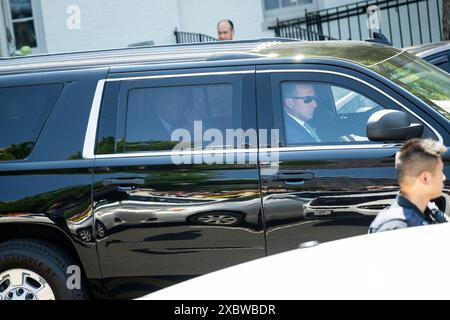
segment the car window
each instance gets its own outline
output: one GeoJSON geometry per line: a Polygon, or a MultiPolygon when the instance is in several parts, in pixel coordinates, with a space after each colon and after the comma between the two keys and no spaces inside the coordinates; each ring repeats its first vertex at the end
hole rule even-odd
{"type": "Polygon", "coordinates": [[[450,75],[419,58],[404,52],[390,58],[370,66],[371,69],[399,85],[403,87],[410,92],[417,96],[443,115],[450,121],[450,75]]]}
{"type": "MultiPolygon", "coordinates": [[[[367,138],[366,129],[367,121],[372,114],[385,108],[375,101],[360,93],[345,87],[324,83],[302,82],[282,82],[281,87],[286,145],[293,145],[312,144],[373,143],[367,138]]],[[[411,122],[418,122],[411,115],[411,122]]],[[[394,104],[388,106],[392,108],[394,104]]]]}
{"type": "Polygon", "coordinates": [[[425,60],[429,62],[439,68],[449,73],[450,71],[450,67],[449,54],[448,52],[444,52],[437,55],[433,55],[429,57],[425,58],[425,60]]]}
{"type": "Polygon", "coordinates": [[[62,84],[48,84],[50,85],[29,86],[0,88],[0,161],[17,160],[25,159],[30,153],[43,126],[51,109],[55,103],[60,92],[63,86],[62,84]]]}
{"type": "Polygon", "coordinates": [[[229,84],[213,84],[211,85],[175,86],[146,88],[138,88],[129,90],[126,117],[125,142],[124,148],[126,152],[170,150],[181,142],[186,143],[197,148],[202,148],[202,133],[209,129],[218,129],[225,138],[226,130],[240,127],[240,104],[239,99],[235,99],[233,85],[229,84]]]}
{"type": "Polygon", "coordinates": [[[359,113],[363,113],[375,108],[382,109],[377,103],[370,99],[362,95],[351,90],[346,89],[341,87],[333,86],[331,88],[334,99],[336,110],[338,114],[359,113]]]}
{"type": "Polygon", "coordinates": [[[450,73],[450,61],[445,62],[436,64],[437,67],[447,72],[448,73],[450,73]]]}

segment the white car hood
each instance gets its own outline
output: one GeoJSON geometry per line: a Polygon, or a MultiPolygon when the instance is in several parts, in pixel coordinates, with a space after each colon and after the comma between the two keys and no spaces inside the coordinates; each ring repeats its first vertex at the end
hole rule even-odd
{"type": "Polygon", "coordinates": [[[448,271],[450,264],[448,245],[450,245],[450,223],[445,224],[411,228],[349,238],[325,243],[311,248],[294,250],[245,263],[208,274],[173,286],[143,297],[140,299],[171,300],[270,300],[325,299],[450,299],[450,277],[448,271]]]}

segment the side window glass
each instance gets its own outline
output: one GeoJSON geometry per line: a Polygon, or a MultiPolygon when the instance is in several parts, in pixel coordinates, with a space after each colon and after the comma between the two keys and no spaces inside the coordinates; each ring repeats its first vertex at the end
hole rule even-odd
{"type": "Polygon", "coordinates": [[[447,72],[448,73],[450,73],[450,61],[445,62],[436,64],[437,67],[447,72]]]}
{"type": "Polygon", "coordinates": [[[34,145],[51,109],[54,105],[62,89],[63,84],[51,84],[49,85],[30,86],[16,87],[0,88],[0,161],[17,160],[25,159],[31,152],[34,145]]]}
{"type": "Polygon", "coordinates": [[[429,59],[425,59],[429,62],[439,68],[447,72],[450,72],[450,63],[449,54],[450,53],[446,52],[442,54],[436,57],[437,56],[433,56],[433,58],[429,59]]]}
{"type": "MultiPolygon", "coordinates": [[[[98,126],[97,139],[97,143],[95,153],[98,154],[112,154],[116,152],[116,128],[117,124],[118,102],[118,97],[120,82],[110,82],[112,83],[107,83],[104,92],[104,97],[102,102],[98,126]]],[[[123,142],[122,146],[121,150],[123,150],[123,142]]]]}
{"type": "Polygon", "coordinates": [[[143,88],[131,89],[128,94],[128,101],[126,115],[125,144],[124,148],[126,152],[169,150],[181,142],[189,144],[193,147],[201,148],[202,134],[209,129],[218,129],[225,137],[226,129],[238,128],[241,124],[241,112],[240,99],[236,99],[232,84],[214,84],[212,85],[201,85],[143,88]],[[182,137],[178,136],[180,129],[186,134],[182,137]]]}
{"type": "MultiPolygon", "coordinates": [[[[366,96],[350,89],[335,85],[322,83],[302,82],[282,82],[281,86],[283,113],[286,139],[287,145],[314,144],[373,143],[366,136],[366,125],[370,116],[374,113],[385,108],[366,96]]],[[[411,116],[412,123],[418,121],[411,116]]]]}
{"type": "Polygon", "coordinates": [[[343,114],[341,115],[352,113],[363,113],[369,111],[374,108],[377,108],[378,111],[382,108],[377,103],[370,99],[362,95],[350,90],[340,87],[335,86],[331,86],[333,96],[335,103],[337,114],[343,114]]]}

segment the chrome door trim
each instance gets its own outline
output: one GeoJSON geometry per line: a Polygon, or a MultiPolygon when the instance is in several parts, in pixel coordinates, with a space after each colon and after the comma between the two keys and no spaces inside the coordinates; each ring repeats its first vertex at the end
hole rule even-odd
{"type": "Polygon", "coordinates": [[[83,159],[94,159],[95,157],[94,152],[95,148],[95,144],[97,132],[98,122],[103,93],[106,81],[105,79],[98,81],[96,89],[94,96],[90,114],[87,127],[83,149],[83,159]]]}
{"type": "MultiPolygon", "coordinates": [[[[238,154],[245,153],[250,154],[257,153],[258,149],[252,148],[254,149],[233,149],[211,150],[181,151],[173,151],[169,150],[165,151],[140,152],[128,153],[113,154],[95,155],[95,159],[104,159],[127,158],[155,157],[181,155],[199,155],[222,154],[238,154]]],[[[348,150],[350,149],[354,150],[363,149],[382,149],[400,147],[400,144],[360,144],[358,145],[321,145],[313,146],[315,145],[289,147],[267,148],[262,148],[258,150],[260,153],[265,152],[267,153],[280,152],[309,151],[326,150],[348,150]]]]}
{"type": "Polygon", "coordinates": [[[167,79],[185,77],[193,77],[206,76],[223,75],[246,74],[255,74],[255,70],[241,70],[239,71],[233,71],[213,72],[191,73],[180,74],[158,75],[150,76],[132,77],[114,78],[108,79],[106,80],[107,82],[126,81],[138,80],[161,79],[167,79]]]}

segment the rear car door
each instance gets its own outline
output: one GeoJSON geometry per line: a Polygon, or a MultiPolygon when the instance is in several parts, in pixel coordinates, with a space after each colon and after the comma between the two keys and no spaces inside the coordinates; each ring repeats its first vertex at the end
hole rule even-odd
{"type": "MultiPolygon", "coordinates": [[[[398,191],[394,166],[395,154],[401,145],[390,143],[376,143],[368,141],[365,128],[368,119],[376,110],[395,109],[407,112],[412,122],[425,124],[424,136],[443,141],[448,132],[409,101],[386,86],[363,74],[336,67],[305,66],[301,67],[283,66],[264,66],[257,69],[258,117],[260,129],[279,129],[279,148],[267,149],[278,152],[278,162],[264,161],[264,149],[268,144],[260,139],[261,170],[266,166],[278,167],[276,172],[262,176],[263,209],[266,222],[267,249],[269,254],[295,248],[304,242],[315,241],[322,242],[367,233],[368,226],[378,212],[392,203],[398,191]],[[315,115],[306,121],[319,137],[318,141],[300,141],[300,134],[288,132],[293,125],[292,118],[287,112],[287,105],[295,106],[308,101],[315,115]],[[304,86],[297,94],[288,88],[297,85],[304,86]],[[312,96],[306,100],[302,90],[312,96]]],[[[448,212],[449,194],[437,201],[439,206],[448,212]]]]}
{"type": "Polygon", "coordinates": [[[104,85],[95,150],[91,156],[95,157],[94,174],[94,213],[99,257],[104,278],[112,280],[105,282],[106,288],[113,297],[129,297],[141,295],[181,280],[265,255],[265,240],[263,231],[258,168],[256,162],[232,161],[233,157],[244,159],[251,154],[257,155],[257,143],[239,145],[218,140],[221,133],[224,139],[228,129],[243,129],[256,128],[255,81],[254,67],[242,69],[227,68],[139,73],[112,75],[104,85]],[[216,162],[206,156],[204,149],[215,138],[216,162]],[[177,157],[174,147],[183,150],[183,158],[177,157]],[[172,140],[175,130],[182,135],[172,140]]]}

